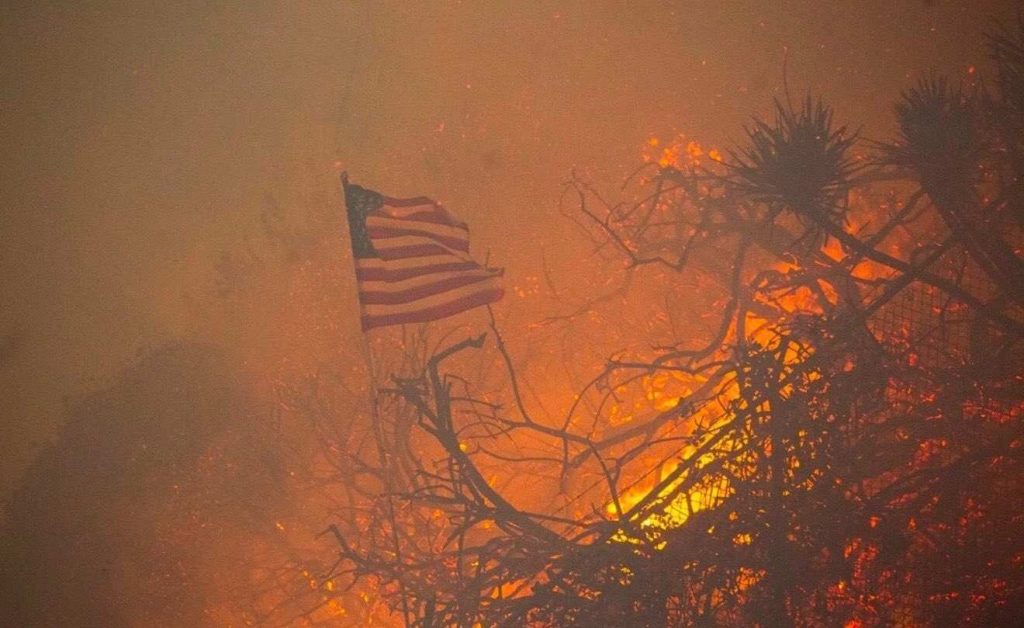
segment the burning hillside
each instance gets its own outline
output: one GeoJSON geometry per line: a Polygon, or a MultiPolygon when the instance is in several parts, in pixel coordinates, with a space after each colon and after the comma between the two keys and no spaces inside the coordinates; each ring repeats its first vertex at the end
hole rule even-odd
{"type": "MultiPolygon", "coordinates": [[[[92,393],[69,399],[61,436],[33,464],[11,500],[0,538],[2,619],[16,626],[819,626],[1014,625],[1024,613],[1024,301],[1024,23],[989,35],[990,74],[926,75],[890,105],[896,129],[889,139],[867,139],[824,100],[778,91],[727,146],[704,141],[698,130],[662,135],[644,131],[621,180],[572,169],[550,205],[564,229],[532,236],[528,219],[505,242],[481,237],[451,211],[427,197],[391,197],[347,182],[335,191],[344,160],[307,177],[298,211],[267,195],[250,240],[215,263],[215,279],[188,302],[203,342],[179,341],[140,351],[133,365],[92,393]]],[[[459,120],[429,124],[438,146],[482,132],[468,112],[459,120]]],[[[499,169],[502,149],[486,146],[483,172],[499,169]]]]}
{"type": "Polygon", "coordinates": [[[1022,46],[1019,34],[991,39],[1000,80],[995,91],[930,78],[906,92],[896,108],[901,134],[895,142],[866,147],[820,101],[777,101],[774,116],[751,123],[747,146],[724,157],[691,141],[664,149],[631,177],[633,196],[611,201],[578,176],[566,185],[571,211],[594,240],[596,260],[619,260],[618,283],[562,321],[569,356],[581,330],[593,325],[622,337],[636,331],[648,345],[611,354],[556,413],[543,393],[525,396],[533,365],[517,371],[514,343],[504,340],[492,318],[490,333],[447,343],[424,357],[421,372],[396,376],[380,395],[395,407],[380,435],[405,461],[386,459],[390,488],[370,525],[357,534],[331,528],[340,547],[339,575],[384,579],[394,609],[421,625],[821,625],[891,625],[1008,624],[1021,613],[1023,548],[1015,536],[1021,492],[1021,341],[1024,325],[1017,284],[1024,276],[1018,167],[1022,46]],[[471,375],[488,345],[504,363],[505,392],[493,392],[471,375]],[[684,320],[685,303],[709,314],[702,333],[684,320]]]}

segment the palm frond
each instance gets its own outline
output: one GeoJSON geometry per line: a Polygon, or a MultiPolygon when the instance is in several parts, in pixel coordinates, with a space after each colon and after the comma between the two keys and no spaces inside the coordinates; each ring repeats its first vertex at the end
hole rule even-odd
{"type": "Polygon", "coordinates": [[[1017,114],[1024,116],[1024,17],[1020,17],[1015,29],[1005,28],[1000,32],[988,35],[988,44],[990,56],[995,63],[997,71],[997,83],[1002,103],[1017,114]]]}
{"type": "Polygon", "coordinates": [[[790,209],[806,222],[808,218],[822,218],[838,225],[845,219],[845,209],[839,201],[851,187],[855,167],[849,152],[857,138],[856,133],[849,133],[846,126],[833,126],[833,110],[821,102],[807,97],[798,109],[775,100],[776,117],[773,124],[755,117],[752,126],[745,129],[751,144],[739,153],[732,152],[730,166],[737,185],[760,201],[790,209]]]}
{"type": "Polygon", "coordinates": [[[978,166],[986,144],[975,96],[949,84],[945,77],[928,77],[903,93],[902,99],[895,107],[899,128],[899,137],[895,143],[884,147],[885,156],[884,163],[905,167],[914,172],[930,195],[961,198],[970,191],[979,174],[978,166]]]}

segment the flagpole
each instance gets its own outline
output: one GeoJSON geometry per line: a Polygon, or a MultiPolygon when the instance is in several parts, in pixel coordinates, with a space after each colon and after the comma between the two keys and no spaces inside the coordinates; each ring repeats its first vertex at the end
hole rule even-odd
{"type": "MultiPolygon", "coordinates": [[[[369,379],[372,423],[386,499],[387,514],[391,521],[392,540],[394,545],[395,559],[400,568],[403,564],[393,500],[394,487],[390,470],[390,462],[385,442],[383,426],[378,403],[379,395],[376,367],[373,357],[373,352],[366,331],[360,330],[360,344],[369,374],[369,379]]],[[[403,624],[406,628],[410,627],[410,614],[406,590],[400,573],[397,578],[400,590],[403,624]]],[[[343,192],[343,200],[348,212],[347,201],[348,176],[346,170],[340,174],[343,192]]]]}
{"type": "Polygon", "coordinates": [[[370,373],[374,438],[377,444],[388,513],[392,521],[392,535],[404,623],[408,628],[417,613],[410,610],[409,593],[405,588],[401,544],[393,502],[399,480],[390,471],[398,471],[405,460],[389,447],[379,405],[379,391],[373,350],[366,331],[375,327],[429,321],[447,317],[499,300],[504,292],[493,269],[482,267],[469,256],[469,230],[467,225],[435,201],[427,197],[395,198],[349,183],[347,172],[340,172],[355,269],[362,330],[362,347],[370,373]]]}
{"type": "MultiPolygon", "coordinates": [[[[379,396],[379,390],[376,367],[373,357],[373,352],[366,333],[361,331],[361,344],[369,373],[372,421],[379,462],[381,469],[386,501],[387,514],[391,521],[391,530],[396,562],[402,568],[403,562],[393,501],[394,486],[391,472],[391,462],[385,442],[385,435],[378,402],[379,396]]],[[[400,591],[403,620],[403,625],[407,628],[411,625],[410,620],[410,612],[406,589],[400,573],[397,578],[400,591]]]]}

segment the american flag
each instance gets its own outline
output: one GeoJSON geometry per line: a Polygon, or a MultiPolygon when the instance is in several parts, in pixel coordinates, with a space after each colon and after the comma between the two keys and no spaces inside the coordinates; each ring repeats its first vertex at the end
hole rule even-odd
{"type": "Polygon", "coordinates": [[[469,228],[438,203],[426,197],[396,199],[350,183],[343,173],[342,178],[357,281],[363,331],[382,326],[431,321],[451,316],[472,308],[495,302],[504,296],[499,279],[502,271],[483,267],[469,256],[469,228]]]}

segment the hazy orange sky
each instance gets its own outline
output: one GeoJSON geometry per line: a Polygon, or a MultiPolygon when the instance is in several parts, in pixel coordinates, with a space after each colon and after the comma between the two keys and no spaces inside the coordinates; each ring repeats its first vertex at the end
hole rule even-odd
{"type": "MultiPolygon", "coordinates": [[[[679,132],[725,148],[742,139],[742,124],[780,95],[785,50],[792,93],[821,95],[836,106],[839,118],[879,140],[890,131],[892,102],[900,90],[933,68],[960,77],[973,65],[984,71],[983,30],[1014,15],[1015,1],[821,0],[500,2],[348,2],[149,3],[135,1],[90,3],[8,2],[0,10],[0,116],[4,150],[0,162],[0,295],[0,496],[6,496],[23,467],[60,425],[62,399],[102,384],[147,347],[193,333],[199,323],[187,312],[185,295],[208,292],[219,251],[236,249],[258,229],[258,216],[269,194],[285,207],[297,207],[320,195],[339,204],[336,173],[340,164],[359,182],[395,195],[429,194],[443,200],[472,224],[476,251],[490,250],[513,278],[536,268],[538,242],[555,242],[550,233],[572,232],[556,210],[562,182],[574,167],[611,186],[636,165],[644,141],[653,135],[667,139],[679,132]]],[[[554,246],[555,263],[571,264],[554,246]]]]}

